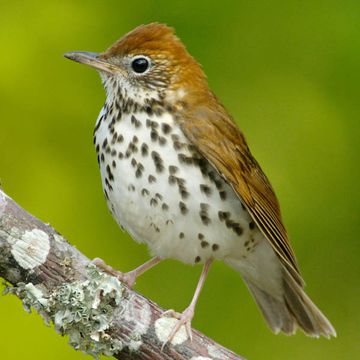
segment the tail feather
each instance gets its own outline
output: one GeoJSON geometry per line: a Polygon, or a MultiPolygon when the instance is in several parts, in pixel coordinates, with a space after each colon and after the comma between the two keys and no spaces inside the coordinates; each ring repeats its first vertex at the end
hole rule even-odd
{"type": "Polygon", "coordinates": [[[322,335],[329,339],[332,336],[336,337],[336,331],[332,325],[322,312],[321,312],[307,295],[303,289],[284,268],[283,273],[284,299],[289,312],[291,312],[300,328],[309,336],[318,337],[322,335]]]}
{"type": "Polygon", "coordinates": [[[287,270],[284,267],[282,271],[283,287],[282,296],[274,296],[263,290],[248,278],[243,277],[248,286],[271,329],[276,333],[282,331],[286,334],[291,335],[296,332],[297,327],[301,328],[307,335],[314,337],[318,337],[322,335],[329,339],[332,336],[336,337],[336,331],[328,320],[305,293],[302,287],[298,284],[287,270]]]}
{"type": "Polygon", "coordinates": [[[245,278],[244,279],[255,300],[268,324],[272,331],[277,334],[282,331],[288,335],[294,334],[296,330],[296,323],[294,322],[292,314],[288,310],[284,302],[270,295],[264,291],[259,288],[253,283],[252,283],[245,278]]]}

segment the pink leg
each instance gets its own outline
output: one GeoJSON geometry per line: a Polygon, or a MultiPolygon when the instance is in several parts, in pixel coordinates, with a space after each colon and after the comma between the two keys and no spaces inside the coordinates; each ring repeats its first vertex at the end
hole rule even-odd
{"type": "Polygon", "coordinates": [[[171,332],[166,341],[163,343],[162,348],[163,349],[167,342],[171,342],[177,332],[178,332],[182,325],[185,325],[186,330],[191,341],[192,341],[191,322],[194,316],[195,308],[197,301],[204,284],[211,265],[214,259],[210,259],[206,261],[204,266],[199,280],[193,297],[191,302],[189,306],[185,309],[183,313],[179,313],[172,310],[165,311],[161,316],[168,316],[173,317],[179,320],[174,327],[171,332]]]}
{"type": "Polygon", "coordinates": [[[98,267],[105,272],[118,278],[120,281],[126,283],[131,289],[134,285],[137,277],[141,275],[154,266],[159,263],[162,259],[159,257],[154,257],[148,261],[131,271],[126,273],[120,272],[114,269],[110,266],[106,264],[103,260],[99,258],[95,258],[92,262],[94,264],[98,267]]]}

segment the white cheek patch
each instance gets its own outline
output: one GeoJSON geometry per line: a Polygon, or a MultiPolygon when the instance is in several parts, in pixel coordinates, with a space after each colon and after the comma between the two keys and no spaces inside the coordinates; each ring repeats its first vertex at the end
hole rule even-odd
{"type": "Polygon", "coordinates": [[[14,236],[9,242],[12,243],[11,253],[19,265],[24,269],[29,270],[41,265],[45,263],[50,250],[50,245],[49,236],[43,231],[39,229],[34,229],[26,232],[19,238],[14,241],[14,236]]]}

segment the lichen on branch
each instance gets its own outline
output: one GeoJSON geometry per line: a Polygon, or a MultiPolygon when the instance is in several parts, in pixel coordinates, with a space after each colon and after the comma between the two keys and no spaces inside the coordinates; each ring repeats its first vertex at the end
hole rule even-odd
{"type": "Polygon", "coordinates": [[[96,357],[102,354],[123,359],[173,359],[186,360],[204,359],[222,360],[229,359],[240,360],[240,357],[193,329],[193,342],[189,340],[185,330],[178,333],[171,342],[161,351],[162,344],[172,330],[175,319],[161,317],[163,310],[156,304],[123,285],[114,277],[102,272],[92,264],[90,260],[68,242],[49,225],[37,219],[18,206],[13,200],[0,190],[0,275],[7,283],[5,292],[14,294],[20,298],[26,310],[35,309],[44,319],[47,324],[54,324],[55,330],[62,335],[68,335],[70,344],[75,348],[96,357]]]}
{"type": "Polygon", "coordinates": [[[30,312],[32,307],[41,315],[47,323],[53,323],[57,332],[63,335],[68,335],[70,344],[76,349],[97,357],[101,354],[111,356],[122,350],[124,344],[118,339],[112,338],[111,334],[113,325],[113,314],[115,307],[120,305],[124,289],[120,282],[115,278],[99,271],[95,266],[90,264],[87,268],[87,280],[61,284],[57,287],[49,294],[45,294],[31,283],[20,283],[15,287],[7,287],[7,292],[15,294],[22,300],[25,309],[30,312]]]}

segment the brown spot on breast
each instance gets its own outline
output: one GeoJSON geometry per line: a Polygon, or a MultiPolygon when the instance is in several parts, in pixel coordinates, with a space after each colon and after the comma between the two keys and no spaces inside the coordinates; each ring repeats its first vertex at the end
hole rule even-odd
{"type": "Polygon", "coordinates": [[[156,177],[152,175],[149,175],[148,178],[148,182],[151,183],[155,183],[156,181],[156,177]]]}
{"type": "Polygon", "coordinates": [[[236,234],[240,236],[241,234],[242,236],[243,230],[239,223],[234,223],[232,229],[233,227],[233,230],[236,234]]]}
{"type": "Polygon", "coordinates": [[[109,200],[109,197],[107,192],[105,188],[104,190],[104,194],[107,200],[109,200]]]}
{"type": "Polygon", "coordinates": [[[208,215],[208,211],[209,205],[204,203],[201,203],[200,206],[200,210],[199,214],[202,222],[204,225],[208,225],[211,221],[208,215]]]}
{"type": "Polygon", "coordinates": [[[208,225],[211,221],[209,217],[207,215],[201,214],[200,215],[201,220],[204,225],[208,225]]]}
{"type": "Polygon", "coordinates": [[[177,180],[176,176],[172,175],[169,175],[168,180],[169,184],[173,185],[174,184],[178,181],[177,180]]]}
{"type": "Polygon", "coordinates": [[[106,166],[106,171],[108,175],[110,181],[114,181],[114,178],[113,173],[112,173],[109,165],[106,166]]]}
{"type": "Polygon", "coordinates": [[[226,200],[227,195],[226,191],[223,190],[219,192],[219,197],[220,195],[221,200],[226,200]]]}
{"type": "Polygon", "coordinates": [[[173,175],[174,174],[178,171],[178,167],[173,165],[170,165],[169,168],[169,173],[173,175]]]}
{"type": "Polygon", "coordinates": [[[200,184],[200,188],[201,192],[208,196],[212,195],[211,194],[211,189],[208,185],[204,184],[200,184]]]}
{"type": "Polygon", "coordinates": [[[131,142],[129,142],[126,152],[127,154],[136,153],[138,151],[138,147],[136,145],[132,140],[131,142]]]}
{"type": "Polygon", "coordinates": [[[161,127],[164,134],[169,134],[171,131],[172,130],[170,125],[166,123],[162,123],[161,127]]]}
{"type": "Polygon", "coordinates": [[[218,214],[219,219],[220,221],[224,221],[230,217],[230,212],[219,211],[218,214]]]}
{"type": "Polygon", "coordinates": [[[189,156],[185,155],[187,154],[180,153],[179,155],[178,153],[178,158],[179,162],[184,164],[191,165],[193,162],[193,158],[189,156]]]}
{"type": "Polygon", "coordinates": [[[184,144],[177,140],[173,142],[173,146],[174,150],[179,150],[183,148],[184,144]]]}
{"type": "Polygon", "coordinates": [[[160,135],[158,140],[160,145],[162,146],[166,144],[166,142],[167,142],[165,137],[161,136],[160,135]]]}
{"type": "Polygon", "coordinates": [[[145,143],[143,143],[141,147],[141,153],[143,156],[147,156],[148,154],[148,145],[145,143]]]}
{"type": "Polygon", "coordinates": [[[154,129],[152,129],[150,133],[150,137],[153,142],[157,141],[159,136],[158,135],[157,131],[154,129]]]}
{"type": "Polygon", "coordinates": [[[110,191],[114,190],[113,189],[113,188],[109,182],[108,178],[105,178],[105,184],[110,191]]]}
{"type": "Polygon", "coordinates": [[[157,128],[159,124],[155,121],[153,121],[149,119],[147,119],[146,122],[146,126],[149,128],[155,129],[157,128]]]}
{"type": "Polygon", "coordinates": [[[151,154],[157,172],[161,173],[164,169],[163,161],[160,156],[156,151],[152,151],[151,154]]]}
{"type": "Polygon", "coordinates": [[[143,167],[142,169],[139,165],[137,169],[135,172],[135,176],[136,178],[140,178],[141,177],[143,172],[143,167]]]}
{"type": "Polygon", "coordinates": [[[151,198],[150,203],[150,205],[155,207],[156,205],[157,207],[158,202],[159,201],[155,198],[151,198]]]}
{"type": "Polygon", "coordinates": [[[133,115],[131,117],[131,123],[136,127],[134,128],[139,128],[141,126],[141,122],[133,115]]]}
{"type": "Polygon", "coordinates": [[[219,249],[219,245],[217,244],[213,244],[212,246],[212,250],[215,251],[217,251],[219,249]]]}
{"type": "MultiPolygon", "coordinates": [[[[180,195],[182,199],[187,199],[189,195],[189,194],[185,186],[185,185],[182,184],[178,182],[178,187],[180,195]]],[[[182,179],[178,179],[176,180],[181,180],[182,179]]]]}
{"type": "Polygon", "coordinates": [[[179,207],[181,212],[183,215],[187,214],[188,210],[185,203],[181,201],[179,203],[179,207]]]}

